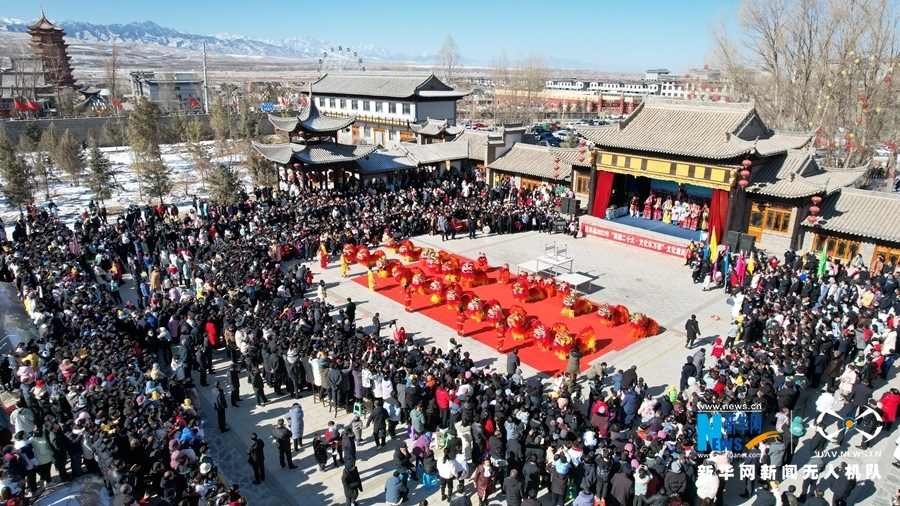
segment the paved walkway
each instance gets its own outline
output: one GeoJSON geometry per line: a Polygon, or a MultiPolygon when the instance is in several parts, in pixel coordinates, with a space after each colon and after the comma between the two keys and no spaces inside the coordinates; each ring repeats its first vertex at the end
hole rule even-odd
{"type": "MultiPolygon", "coordinates": [[[[633,364],[651,387],[677,383],[686,352],[683,347],[683,324],[692,313],[697,315],[704,337],[699,343],[709,347],[715,337],[727,331],[731,309],[721,292],[704,292],[692,282],[687,269],[679,259],[601,239],[541,234],[533,232],[513,235],[492,235],[471,240],[464,237],[442,243],[440,236],[424,236],[412,239],[416,245],[436,247],[474,259],[483,251],[492,266],[508,263],[515,273],[515,265],[543,255],[545,243],[568,247],[568,255],[574,258],[574,270],[595,277],[594,290],[587,296],[594,301],[622,304],[632,311],[641,311],[656,319],[665,330],[661,335],[634,343],[623,350],[610,350],[598,359],[615,368],[626,368],[633,364]]],[[[256,408],[249,387],[242,389],[243,407],[228,411],[228,422],[233,430],[223,435],[215,427],[209,391],[201,398],[214,455],[228,480],[239,484],[252,505],[337,504],[344,502],[340,468],[321,472],[316,468],[311,449],[312,434],[324,431],[329,420],[347,424],[352,416],[331,413],[307,395],[301,401],[305,414],[304,446],[293,459],[300,469],[283,470],[278,466],[277,453],[269,435],[277,418],[285,415],[293,401],[285,397],[269,396],[270,402],[265,408],[256,408]],[[255,431],[266,440],[267,480],[260,486],[252,485],[252,472],[246,461],[245,452],[250,433],[255,431]]],[[[317,263],[310,263],[316,278],[325,280],[332,303],[339,306],[350,296],[357,304],[358,324],[368,325],[373,314],[379,312],[383,323],[395,318],[417,342],[444,347],[455,331],[423,315],[405,313],[402,306],[357,284],[341,279],[335,262],[321,273],[317,263]]],[[[380,452],[373,448],[370,429],[365,429],[363,443],[358,448],[359,467],[364,487],[359,500],[364,504],[382,503],[384,484],[393,468],[391,464],[394,446],[390,443],[380,452]]],[[[888,493],[897,489],[898,473],[890,464],[894,436],[880,440],[874,449],[885,453],[879,464],[884,481],[877,494],[871,484],[860,485],[851,497],[858,504],[889,504],[888,493]]],[[[501,371],[505,370],[505,357],[474,339],[465,339],[463,345],[479,366],[494,364],[501,371]]],[[[418,482],[411,482],[410,505],[427,498],[432,505],[440,502],[437,490],[425,492],[418,482]]],[[[735,478],[728,483],[725,504],[751,504],[737,496],[740,491],[740,482],[735,478]]],[[[226,384],[227,359],[223,353],[215,358],[216,378],[226,384]]],[[[350,276],[365,275],[360,265],[351,265],[350,276]]],[[[847,463],[865,464],[865,458],[846,457],[847,463]]],[[[794,462],[802,465],[807,460],[802,451],[794,462]]],[[[525,375],[537,374],[535,370],[524,366],[525,375]]],[[[857,437],[847,439],[853,444],[859,443],[857,437]]]]}

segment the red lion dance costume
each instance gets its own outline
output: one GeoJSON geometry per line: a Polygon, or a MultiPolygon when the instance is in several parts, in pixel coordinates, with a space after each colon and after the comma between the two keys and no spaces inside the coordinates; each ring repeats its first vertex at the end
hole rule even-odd
{"type": "Polygon", "coordinates": [[[552,345],[552,349],[554,353],[560,360],[564,360],[568,359],[569,354],[575,343],[575,339],[564,324],[558,323],[552,327],[554,335],[552,345]]]}
{"type": "Polygon", "coordinates": [[[456,258],[450,257],[441,264],[441,273],[444,277],[444,280],[449,283],[458,283],[460,280],[460,272],[459,263],[456,258]]]}
{"type": "Polygon", "coordinates": [[[555,278],[549,277],[547,278],[543,278],[542,285],[547,296],[549,298],[556,296],[557,291],[556,282],[555,278]]]}
{"type": "Polygon", "coordinates": [[[630,314],[630,321],[631,329],[629,332],[629,336],[633,339],[639,339],[649,337],[655,335],[659,332],[659,326],[656,321],[639,312],[635,312],[630,314]]]}
{"type": "Polygon", "coordinates": [[[606,327],[615,327],[629,322],[630,317],[628,309],[620,305],[613,305],[604,303],[598,306],[597,313],[600,324],[606,327]]]}
{"type": "Polygon", "coordinates": [[[508,284],[510,279],[510,272],[508,264],[504,264],[498,271],[497,279],[499,284],[508,284]]]}
{"type": "Polygon", "coordinates": [[[520,306],[515,305],[510,308],[509,315],[506,320],[507,325],[514,340],[519,341],[525,341],[529,336],[529,330],[526,326],[526,320],[527,314],[525,310],[520,306]]]}
{"type": "Polygon", "coordinates": [[[487,259],[485,253],[480,253],[477,259],[476,268],[479,271],[486,273],[489,267],[487,259]]]}
{"type": "Polygon", "coordinates": [[[411,269],[412,276],[411,279],[411,286],[413,293],[421,295],[426,295],[427,291],[427,287],[429,280],[420,267],[415,267],[411,269]]]}
{"type": "Polygon", "coordinates": [[[403,268],[402,263],[398,260],[394,259],[386,260],[384,267],[379,270],[378,276],[382,278],[395,277],[396,273],[398,272],[397,269],[403,268]]]}
{"type": "Polygon", "coordinates": [[[592,327],[588,326],[580,331],[577,336],[577,340],[580,345],[580,349],[583,356],[587,355],[596,351],[596,346],[597,342],[595,333],[592,327]]]}
{"type": "Polygon", "coordinates": [[[383,241],[387,250],[394,254],[398,253],[400,245],[393,237],[386,233],[382,237],[382,241],[383,241]]]}
{"type": "Polygon", "coordinates": [[[487,284],[488,279],[486,273],[477,269],[475,265],[471,262],[464,262],[460,268],[460,284],[465,288],[470,288],[487,284]]]}
{"type": "Polygon", "coordinates": [[[565,298],[567,296],[571,293],[571,285],[567,282],[560,282],[557,288],[556,292],[556,296],[561,298],[565,298]]]}
{"type": "Polygon", "coordinates": [[[413,262],[418,260],[421,255],[422,251],[422,247],[415,247],[412,242],[408,240],[403,240],[405,241],[401,241],[400,246],[398,252],[403,259],[407,262],[413,262]]]}
{"type": "Polygon", "coordinates": [[[551,348],[553,340],[553,331],[548,327],[542,323],[534,319],[530,327],[530,334],[540,350],[545,351],[549,351],[551,348]]]}
{"type": "Polygon", "coordinates": [[[473,321],[478,322],[484,321],[485,317],[485,302],[470,292],[465,292],[462,298],[462,302],[465,306],[465,312],[467,317],[473,321]]]}
{"type": "Polygon", "coordinates": [[[394,269],[393,277],[399,283],[402,290],[406,290],[406,288],[411,284],[412,276],[412,271],[401,266],[394,269]]]}
{"type": "Polygon", "coordinates": [[[562,315],[572,318],[589,313],[593,310],[593,304],[584,298],[569,294],[563,300],[564,307],[561,311],[562,315]]]}
{"type": "Polygon", "coordinates": [[[504,317],[503,310],[501,304],[496,300],[491,300],[485,303],[485,319],[496,327],[499,322],[503,321],[504,317]]]}
{"type": "Polygon", "coordinates": [[[344,257],[348,264],[352,263],[356,261],[356,246],[348,243],[343,246],[342,252],[342,256],[344,257]]]}
{"type": "Polygon", "coordinates": [[[462,289],[458,283],[452,283],[446,286],[445,299],[447,309],[453,311],[458,311],[461,303],[462,289]]]}
{"type": "Polygon", "coordinates": [[[445,299],[445,289],[443,283],[438,279],[432,279],[429,284],[428,289],[431,294],[431,298],[430,299],[433,304],[440,304],[444,303],[445,299]]]}

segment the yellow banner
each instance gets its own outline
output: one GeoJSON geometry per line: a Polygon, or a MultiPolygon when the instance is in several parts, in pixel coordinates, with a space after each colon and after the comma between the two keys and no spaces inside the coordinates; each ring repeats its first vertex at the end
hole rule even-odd
{"type": "Polygon", "coordinates": [[[730,190],[735,179],[735,169],[728,167],[694,164],[683,162],[605,152],[601,152],[597,158],[596,169],[615,173],[628,174],[638,177],[647,177],[653,179],[665,180],[724,190],[730,190]]]}

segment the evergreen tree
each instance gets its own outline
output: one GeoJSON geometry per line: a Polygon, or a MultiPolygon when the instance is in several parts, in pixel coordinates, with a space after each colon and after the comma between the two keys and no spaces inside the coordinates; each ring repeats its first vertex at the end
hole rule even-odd
{"type": "MultiPolygon", "coordinates": [[[[206,188],[210,167],[211,155],[207,146],[203,145],[206,135],[204,127],[199,118],[195,116],[187,125],[185,131],[185,146],[194,169],[194,173],[199,175],[203,189],[206,188]]],[[[187,187],[188,183],[186,181],[185,186],[185,192],[187,195],[187,187]]]]}
{"type": "Polygon", "coordinates": [[[209,123],[210,127],[213,131],[216,143],[216,151],[218,155],[224,154],[225,148],[225,144],[231,133],[231,119],[228,109],[220,101],[216,101],[212,106],[209,115],[209,123]]]}
{"type": "Polygon", "coordinates": [[[88,163],[89,171],[89,185],[93,198],[103,203],[112,196],[113,181],[112,164],[108,158],[99,148],[95,142],[91,147],[88,163]]]}
{"type": "Polygon", "coordinates": [[[49,169],[48,158],[46,153],[43,149],[42,143],[36,142],[32,136],[23,134],[19,136],[18,151],[30,168],[29,173],[31,180],[30,186],[34,192],[43,191],[48,201],[51,197],[51,184],[56,181],[49,169]]]}
{"type": "Polygon", "coordinates": [[[238,127],[235,133],[237,137],[243,140],[256,140],[259,136],[259,116],[256,112],[252,111],[246,102],[242,102],[239,110],[238,127]]]}
{"type": "Polygon", "coordinates": [[[164,137],[164,130],[161,124],[161,110],[155,102],[145,99],[138,102],[128,121],[128,136],[134,158],[134,167],[138,176],[141,199],[145,191],[150,197],[158,197],[163,204],[163,198],[171,191],[171,170],[162,162],[160,144],[164,137]]]}
{"type": "Polygon", "coordinates": [[[233,203],[238,201],[243,190],[243,186],[237,173],[229,166],[225,164],[217,164],[210,174],[210,197],[214,202],[223,203],[233,203]]]}
{"type": "Polygon", "coordinates": [[[70,177],[70,186],[79,186],[85,167],[84,153],[81,146],[69,130],[66,130],[57,144],[54,157],[59,168],[70,177]]]}
{"type": "Polygon", "coordinates": [[[35,144],[41,140],[42,132],[36,121],[28,121],[25,125],[20,134],[20,138],[24,136],[31,140],[35,144]]]}
{"type": "Polygon", "coordinates": [[[114,146],[117,148],[124,145],[127,141],[127,127],[122,118],[117,116],[116,118],[107,120],[102,129],[102,136],[108,146],[114,146]]]}
{"type": "Polygon", "coordinates": [[[167,139],[169,143],[179,143],[184,142],[185,132],[185,117],[183,112],[180,108],[173,112],[169,118],[169,122],[166,134],[167,139]]]}
{"type": "Polygon", "coordinates": [[[0,128],[0,175],[3,181],[1,190],[9,206],[14,206],[21,210],[22,206],[29,204],[33,201],[33,189],[30,168],[17,151],[16,146],[9,137],[4,128],[0,128]]]}

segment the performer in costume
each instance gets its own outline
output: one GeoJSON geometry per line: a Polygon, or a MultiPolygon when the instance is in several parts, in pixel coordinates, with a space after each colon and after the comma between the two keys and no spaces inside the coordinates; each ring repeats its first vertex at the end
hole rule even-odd
{"type": "Polygon", "coordinates": [[[404,290],[404,295],[405,311],[407,312],[411,312],[411,299],[412,301],[411,287],[407,286],[404,290]]]}
{"type": "Polygon", "coordinates": [[[498,279],[498,283],[503,284],[507,284],[510,278],[510,274],[509,265],[505,263],[499,270],[497,278],[498,279]]]}
{"type": "Polygon", "coordinates": [[[488,262],[485,253],[481,252],[478,257],[476,265],[476,269],[483,272],[487,272],[488,268],[488,262]]]}
{"type": "Polygon", "coordinates": [[[654,196],[652,192],[644,202],[643,214],[643,218],[648,220],[652,218],[652,209],[654,202],[654,196]]]}
{"type": "Polygon", "coordinates": [[[374,269],[370,268],[368,271],[367,275],[368,279],[368,286],[369,290],[374,292],[375,290],[376,278],[374,269]]]}
{"type": "Polygon", "coordinates": [[[636,195],[631,198],[630,203],[630,215],[633,217],[638,217],[639,211],[639,200],[637,196],[636,195]]]}
{"type": "Polygon", "coordinates": [[[691,213],[690,224],[689,229],[693,230],[697,230],[699,222],[700,210],[699,204],[693,203],[691,206],[691,213]]]}
{"type": "Polygon", "coordinates": [[[503,352],[505,337],[506,329],[506,325],[505,321],[501,320],[497,323],[496,329],[497,343],[497,348],[498,352],[503,352]]]}
{"type": "Polygon", "coordinates": [[[460,304],[459,308],[456,321],[456,330],[458,336],[464,336],[464,325],[467,319],[468,319],[465,313],[465,308],[460,304]]]}
{"type": "Polygon", "coordinates": [[[348,264],[346,257],[343,254],[340,257],[340,273],[342,278],[347,278],[348,264]]]}
{"type": "Polygon", "coordinates": [[[685,201],[682,203],[681,222],[681,226],[684,228],[689,228],[690,220],[690,209],[691,207],[689,203],[685,201]]]}
{"type": "Polygon", "coordinates": [[[663,216],[662,205],[662,198],[657,196],[654,200],[653,206],[654,210],[654,214],[653,219],[657,221],[661,221],[663,216]]]}
{"type": "Polygon", "coordinates": [[[704,203],[701,215],[701,221],[700,230],[706,231],[708,228],[710,212],[708,205],[704,203]]]}
{"type": "Polygon", "coordinates": [[[320,266],[323,270],[328,268],[327,267],[328,255],[326,247],[324,243],[320,243],[319,252],[320,266]]]}
{"type": "Polygon", "coordinates": [[[674,224],[679,224],[681,217],[681,203],[677,200],[672,204],[671,217],[671,222],[674,224]]]}
{"type": "Polygon", "coordinates": [[[663,213],[662,217],[662,221],[667,224],[672,222],[672,214],[673,204],[671,198],[667,198],[662,208],[663,213]]]}

